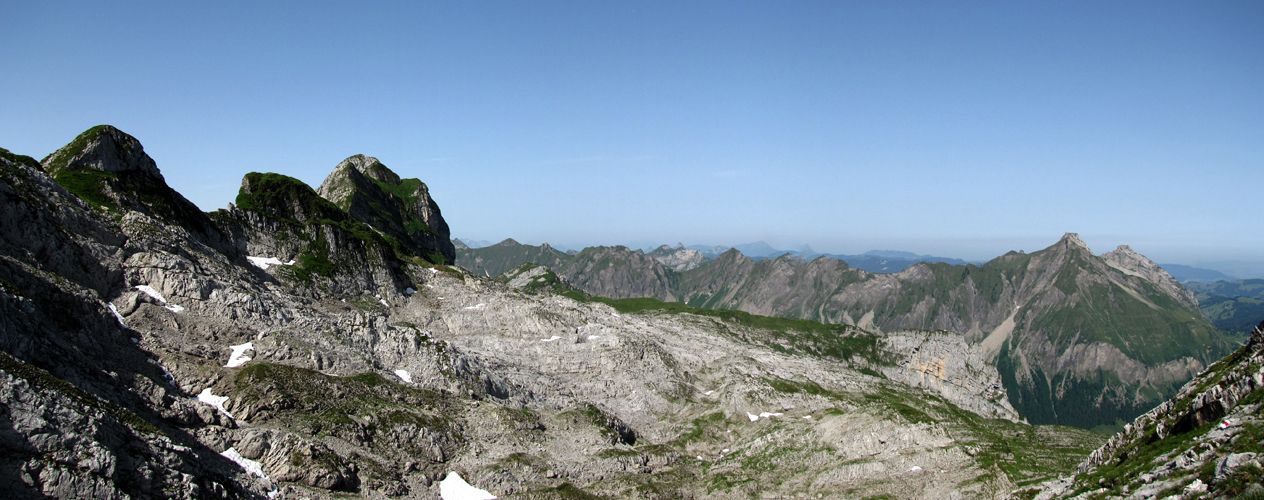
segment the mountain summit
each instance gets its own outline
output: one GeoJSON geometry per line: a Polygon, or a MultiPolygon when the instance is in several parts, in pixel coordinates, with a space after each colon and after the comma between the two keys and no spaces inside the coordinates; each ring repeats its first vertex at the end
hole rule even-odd
{"type": "Polygon", "coordinates": [[[317,190],[318,194],[351,215],[355,219],[381,231],[397,241],[420,249],[421,255],[432,256],[432,262],[440,257],[447,263],[455,262],[455,248],[450,239],[449,227],[443,219],[438,206],[431,197],[427,186],[417,178],[402,179],[376,158],[358,154],[341,161],[317,190]]]}

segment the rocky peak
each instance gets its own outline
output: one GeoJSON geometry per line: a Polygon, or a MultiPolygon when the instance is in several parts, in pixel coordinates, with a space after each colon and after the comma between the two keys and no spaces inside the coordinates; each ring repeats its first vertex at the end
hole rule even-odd
{"type": "Polygon", "coordinates": [[[1080,250],[1091,253],[1091,250],[1078,233],[1068,232],[1053,246],[1060,248],[1064,248],[1070,250],[1080,250]]]}
{"type": "Polygon", "coordinates": [[[110,125],[98,125],[82,133],[70,143],[51,154],[41,162],[46,172],[55,177],[62,172],[68,170],[92,169],[113,174],[128,172],[138,172],[159,180],[163,179],[154,160],[147,155],[139,141],[133,137],[110,125]]]}
{"type": "Polygon", "coordinates": [[[1152,283],[1178,302],[1190,308],[1197,308],[1197,301],[1193,293],[1184,287],[1172,276],[1157,264],[1143,255],[1135,251],[1129,245],[1121,245],[1114,251],[1104,254],[1100,257],[1111,267],[1128,275],[1142,278],[1152,283]]]}
{"type": "Polygon", "coordinates": [[[495,246],[503,246],[507,247],[514,246],[518,246],[522,244],[511,238],[507,238],[499,243],[495,246]]]}
{"type": "Polygon", "coordinates": [[[90,205],[119,212],[136,211],[166,220],[186,229],[196,236],[204,243],[231,254],[231,249],[224,237],[206,215],[198,207],[168,186],[153,159],[147,155],[138,140],[110,125],[99,125],[82,133],[69,143],[48,156],[40,163],[43,170],[65,189],[90,205]]]}
{"type": "Polygon", "coordinates": [[[672,269],[677,272],[681,272],[696,268],[706,260],[701,251],[681,247],[673,248],[665,244],[646,255],[653,258],[660,263],[672,269]]]}
{"type": "Polygon", "coordinates": [[[394,185],[400,184],[401,180],[398,175],[384,166],[377,158],[368,156],[362,154],[358,154],[347,158],[338,165],[335,170],[345,168],[353,168],[360,173],[374,180],[394,185]]]}
{"type": "Polygon", "coordinates": [[[470,247],[458,238],[454,238],[452,241],[454,248],[459,249],[469,249],[470,247]]]}
{"type": "Polygon", "coordinates": [[[251,211],[275,218],[293,220],[304,223],[314,220],[326,219],[334,221],[348,220],[347,214],[334,204],[323,198],[307,184],[297,179],[280,174],[252,172],[244,176],[236,201],[237,207],[243,210],[251,211]]]}
{"type": "Polygon", "coordinates": [[[375,158],[363,155],[354,155],[339,163],[318,189],[317,193],[348,213],[355,219],[381,231],[403,245],[405,251],[436,261],[454,262],[455,248],[450,240],[450,232],[438,206],[429,195],[428,188],[421,180],[413,178],[402,179],[375,158]]]}

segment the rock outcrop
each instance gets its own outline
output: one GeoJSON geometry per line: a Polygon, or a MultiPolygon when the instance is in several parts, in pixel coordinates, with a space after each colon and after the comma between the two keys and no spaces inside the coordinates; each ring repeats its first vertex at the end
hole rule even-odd
{"type": "Polygon", "coordinates": [[[882,373],[888,378],[913,386],[935,391],[958,406],[983,416],[1018,421],[1022,419],[1009,403],[999,374],[993,366],[989,364],[984,351],[980,346],[967,343],[961,336],[942,332],[911,332],[905,331],[883,335],[880,340],[885,349],[902,358],[892,365],[882,369],[882,373]]]}

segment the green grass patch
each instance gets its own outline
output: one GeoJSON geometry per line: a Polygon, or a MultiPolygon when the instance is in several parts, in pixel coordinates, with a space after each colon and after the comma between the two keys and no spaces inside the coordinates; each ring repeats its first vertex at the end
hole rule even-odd
{"type": "MultiPolygon", "coordinates": [[[[233,394],[244,406],[258,408],[244,417],[251,422],[276,422],[293,430],[313,436],[330,435],[356,442],[370,441],[380,431],[403,426],[417,426],[447,436],[446,442],[459,444],[461,437],[455,428],[456,422],[449,416],[460,412],[457,404],[438,392],[413,388],[395,383],[374,372],[344,377],[329,376],[313,370],[262,362],[253,362],[238,370],[231,381],[233,394]]],[[[401,451],[416,455],[426,455],[429,449],[400,450],[392,448],[384,451],[391,454],[401,451]]]]}
{"type": "Polygon", "coordinates": [[[594,302],[606,304],[623,314],[688,314],[719,319],[721,324],[731,324],[764,331],[770,335],[747,336],[731,329],[725,329],[725,333],[738,336],[740,340],[762,344],[779,352],[827,357],[845,361],[858,357],[876,365],[888,365],[892,363],[888,354],[880,349],[875,335],[847,325],[821,323],[813,321],[756,315],[741,311],[696,308],[680,302],[665,302],[650,298],[612,299],[594,296],[573,290],[560,294],[579,302],[594,302]]]}
{"type": "Polygon", "coordinates": [[[116,178],[115,174],[89,168],[73,170],[59,170],[53,179],[65,189],[90,205],[99,209],[109,208],[118,211],[118,207],[106,193],[106,186],[109,181],[116,178]]]}
{"type": "Polygon", "coordinates": [[[15,164],[27,166],[37,170],[44,170],[40,164],[39,161],[29,156],[15,154],[4,148],[0,148],[0,158],[3,158],[15,164]]]}

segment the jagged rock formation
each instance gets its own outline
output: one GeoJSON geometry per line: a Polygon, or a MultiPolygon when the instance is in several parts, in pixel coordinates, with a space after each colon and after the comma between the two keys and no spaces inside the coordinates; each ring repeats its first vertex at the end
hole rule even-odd
{"type": "MultiPolygon", "coordinates": [[[[1087,428],[1132,418],[1174,393],[1178,386],[1234,346],[1203,317],[1191,293],[1153,262],[1125,246],[1101,256],[1094,255],[1077,234],[1069,233],[1047,249],[1031,253],[1011,252],[980,266],[922,262],[895,274],[875,274],[850,267],[846,262],[825,256],[806,261],[790,255],[756,261],[733,249],[691,270],[678,272],[637,252],[617,247],[584,250],[600,258],[601,273],[585,272],[595,265],[591,256],[581,268],[574,260],[547,264],[582,291],[608,297],[650,297],[710,309],[734,309],[757,314],[856,325],[871,331],[942,330],[954,332],[983,348],[987,360],[1000,369],[1012,406],[1035,422],[1075,425],[1087,428]]],[[[518,251],[516,263],[532,261],[530,253],[518,251]]],[[[477,257],[481,249],[467,253],[477,257]]]]}
{"type": "Polygon", "coordinates": [[[1174,495],[1183,498],[1256,498],[1264,494],[1264,419],[1260,416],[1264,401],[1264,326],[1264,322],[1257,327],[1248,343],[1232,354],[1212,365],[1188,383],[1171,399],[1139,417],[1080,464],[1077,475],[1047,482],[1034,488],[1016,491],[1015,496],[1047,500],[1053,498],[1162,498],[1174,495]]]}
{"type": "Polygon", "coordinates": [[[378,293],[398,294],[411,285],[411,280],[402,272],[402,258],[416,253],[396,251],[397,243],[389,240],[388,236],[357,220],[325,199],[299,180],[279,174],[248,173],[244,178],[235,205],[212,214],[221,227],[234,236],[238,252],[250,256],[272,258],[291,265],[278,265],[278,270],[309,289],[318,288],[332,293],[355,294],[368,290],[378,293]]]}
{"type": "MultiPolygon", "coordinates": [[[[1034,427],[967,411],[973,400],[992,401],[986,369],[967,382],[976,364],[946,367],[953,390],[917,388],[892,379],[926,357],[903,351],[913,343],[882,338],[853,327],[759,317],[739,312],[648,308],[644,300],[610,301],[572,292],[543,272],[524,269],[510,280],[516,287],[400,254],[384,236],[293,179],[267,174],[247,175],[236,207],[207,216],[210,231],[149,205],[127,184],[98,184],[111,203],[89,204],[40,169],[2,157],[0,163],[0,217],[0,263],[0,490],[6,498],[77,497],[124,498],[436,498],[439,479],[452,471],[499,496],[571,497],[594,493],[624,498],[794,496],[813,494],[832,499],[883,494],[900,498],[997,497],[1021,483],[1065,472],[1100,440],[1085,432],[1058,427],[1034,427]],[[223,248],[201,242],[212,234],[224,235],[223,248]],[[543,277],[549,286],[526,290],[543,277]]],[[[942,348],[922,340],[918,352],[949,352],[942,348]]]]}
{"type": "Polygon", "coordinates": [[[349,214],[354,219],[369,225],[396,241],[401,248],[410,250],[437,263],[453,263],[456,258],[455,250],[450,238],[450,231],[437,205],[430,196],[427,186],[417,178],[402,179],[375,158],[362,155],[354,155],[342,161],[324,181],[317,191],[318,194],[349,214]]]}
{"type": "Polygon", "coordinates": [[[226,239],[196,206],[168,186],[152,158],[147,155],[139,141],[114,127],[107,125],[100,125],[85,131],[68,144],[49,155],[41,161],[42,169],[59,184],[82,200],[94,206],[137,211],[182,227],[201,242],[222,251],[226,250],[226,239]]]}

